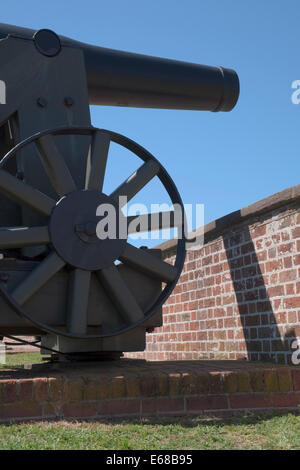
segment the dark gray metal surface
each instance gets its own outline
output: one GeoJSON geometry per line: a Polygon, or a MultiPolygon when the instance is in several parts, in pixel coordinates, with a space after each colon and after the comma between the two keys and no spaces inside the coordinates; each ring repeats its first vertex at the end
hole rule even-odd
{"type": "MultiPolygon", "coordinates": [[[[39,236],[47,243],[51,243],[50,253],[19,282],[15,284],[7,291],[0,289],[1,296],[15,312],[35,328],[54,335],[81,340],[91,340],[90,347],[94,347],[94,340],[119,335],[131,330],[142,332],[138,325],[143,325],[159,311],[175,285],[183,266],[185,251],[185,238],[179,239],[174,267],[153,254],[152,251],[136,248],[120,236],[118,226],[124,196],[131,198],[156,176],[160,179],[175,206],[179,205],[184,215],[183,205],[175,185],[166,171],[152,155],[142,147],[125,137],[109,131],[91,128],[68,127],[45,131],[34,135],[14,147],[0,162],[0,170],[4,166],[21,151],[33,144],[37,145],[47,173],[57,194],[49,218],[49,239],[46,235],[45,225],[40,228],[39,236]],[[93,172],[100,170],[100,186],[102,186],[110,141],[125,147],[143,160],[144,164],[109,197],[94,189],[73,190],[75,185],[62,156],[54,144],[57,137],[71,134],[91,136],[91,154],[93,158],[87,160],[86,185],[96,185],[96,178],[93,172]],[[53,325],[54,315],[48,325],[39,318],[35,319],[27,308],[32,299],[39,297],[42,290],[51,280],[60,276],[63,268],[68,267],[74,269],[69,275],[67,286],[67,314],[60,327],[53,325]],[[107,297],[117,310],[117,314],[113,321],[105,325],[101,322],[95,331],[88,323],[88,309],[92,290],[91,275],[90,271],[97,271],[96,278],[103,285],[107,297]],[[114,266],[114,260],[119,260],[135,272],[141,279],[146,278],[150,284],[152,277],[160,287],[162,281],[167,283],[160,295],[153,295],[152,305],[145,311],[132,293],[126,279],[121,276],[122,265],[114,266]],[[117,217],[115,234],[107,239],[99,240],[95,234],[97,208],[104,204],[115,205],[117,217]],[[96,151],[99,151],[105,162],[100,165],[96,151]],[[65,181],[59,177],[60,172],[65,175],[65,181]],[[65,186],[71,191],[61,198],[66,192],[65,186]],[[50,156],[52,151],[54,155],[53,162],[50,156]]],[[[32,238],[33,246],[37,243],[36,226],[20,241],[27,246],[32,238]]],[[[14,227],[21,232],[26,233],[25,227],[14,227]]],[[[124,218],[122,225],[127,228],[128,223],[124,218]]],[[[3,244],[7,244],[7,234],[3,239],[3,244]]],[[[179,225],[185,224],[182,217],[179,225]]],[[[12,180],[18,181],[15,177],[11,176],[12,180]]],[[[35,209],[39,209],[38,203],[35,209]]]]}
{"type": "MultiPolygon", "coordinates": [[[[219,111],[230,111],[236,104],[239,94],[239,82],[237,74],[231,69],[194,64],[109,49],[90,45],[60,36],[62,45],[77,48],[83,51],[85,62],[90,104],[140,107],[178,109],[185,109],[219,111]]],[[[0,38],[4,38],[9,34],[24,38],[31,39],[37,31],[1,23],[0,28],[0,38]]]]}
{"type": "Polygon", "coordinates": [[[109,266],[117,259],[119,259],[126,246],[126,238],[119,239],[119,219],[124,220],[123,226],[127,226],[125,218],[114,200],[95,190],[82,190],[80,191],[73,191],[59,201],[52,213],[49,226],[51,243],[61,258],[74,267],[92,271],[104,268],[109,266]],[[115,214],[117,218],[115,225],[116,233],[116,238],[99,239],[96,233],[96,226],[100,219],[96,215],[97,208],[102,204],[109,205],[115,208],[115,214]]]}

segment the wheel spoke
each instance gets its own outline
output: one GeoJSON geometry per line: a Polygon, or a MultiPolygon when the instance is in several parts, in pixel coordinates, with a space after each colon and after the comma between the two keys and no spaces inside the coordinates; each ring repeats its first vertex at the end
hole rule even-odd
{"type": "Polygon", "coordinates": [[[87,166],[86,181],[86,189],[92,189],[102,191],[105,173],[110,141],[109,135],[101,131],[97,131],[94,135],[92,141],[91,147],[91,151],[87,166]]]}
{"type": "Polygon", "coordinates": [[[80,269],[76,269],[72,272],[71,276],[69,288],[69,297],[67,319],[67,329],[69,333],[80,334],[86,334],[87,328],[87,318],[89,294],[90,284],[90,280],[91,272],[80,269]]]}
{"type": "Polygon", "coordinates": [[[34,188],[19,180],[4,170],[0,170],[0,190],[4,193],[11,199],[21,204],[25,204],[38,212],[44,215],[49,216],[52,210],[56,203],[56,201],[34,188]]]}
{"type": "Polygon", "coordinates": [[[161,212],[149,214],[143,214],[136,216],[128,216],[127,218],[128,234],[137,233],[136,227],[139,227],[138,233],[140,233],[158,230],[161,230],[169,228],[173,228],[179,225],[178,221],[176,219],[174,211],[164,211],[166,212],[161,212]]]}
{"type": "Polygon", "coordinates": [[[21,247],[41,245],[48,244],[50,240],[48,228],[46,225],[41,227],[12,227],[4,228],[0,229],[0,249],[21,248],[21,247]]]}
{"type": "Polygon", "coordinates": [[[96,272],[107,293],[111,300],[118,310],[120,314],[126,322],[130,323],[134,323],[137,321],[142,319],[144,315],[141,309],[130,290],[129,290],[121,276],[118,269],[115,265],[113,265],[96,272]]]}
{"type": "Polygon", "coordinates": [[[132,245],[127,243],[124,251],[120,257],[119,260],[145,273],[150,276],[165,282],[172,282],[176,278],[177,274],[177,268],[157,258],[150,253],[146,250],[137,248],[132,245]]]}
{"type": "Polygon", "coordinates": [[[65,263],[54,251],[44,259],[11,293],[12,297],[20,304],[22,305],[32,296],[60,270],[62,269],[65,263]]]}
{"type": "Polygon", "coordinates": [[[72,191],[76,190],[76,186],[69,170],[63,157],[60,153],[57,147],[53,137],[50,135],[46,135],[39,138],[35,143],[42,161],[43,165],[48,176],[55,190],[59,196],[63,196],[68,193],[72,191]]]}
{"type": "Polygon", "coordinates": [[[160,168],[159,164],[153,160],[149,160],[149,161],[145,163],[136,171],[114,191],[110,196],[114,198],[120,205],[121,208],[140,191],[158,172],[160,168]],[[123,196],[127,198],[127,200],[119,201],[119,196],[123,196]]]}

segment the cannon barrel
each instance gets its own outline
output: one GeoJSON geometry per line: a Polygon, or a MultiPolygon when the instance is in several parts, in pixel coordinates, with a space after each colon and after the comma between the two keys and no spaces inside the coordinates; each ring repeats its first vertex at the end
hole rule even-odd
{"type": "MultiPolygon", "coordinates": [[[[231,69],[220,67],[207,66],[126,52],[90,45],[67,38],[63,36],[59,36],[62,45],[79,48],[84,52],[89,98],[90,104],[154,108],[195,110],[224,111],[230,111],[236,104],[239,94],[239,80],[235,71],[231,69]]],[[[29,39],[33,38],[35,30],[0,23],[0,39],[5,38],[8,34],[29,39]]]]}

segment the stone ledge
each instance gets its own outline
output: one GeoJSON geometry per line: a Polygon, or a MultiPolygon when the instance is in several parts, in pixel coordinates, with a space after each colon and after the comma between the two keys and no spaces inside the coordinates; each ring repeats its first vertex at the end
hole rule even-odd
{"type": "Polygon", "coordinates": [[[35,371],[0,371],[0,422],[48,419],[107,419],[144,417],[151,416],[226,415],[243,414],[253,412],[280,412],[297,411],[300,403],[300,368],[287,366],[279,366],[268,363],[254,363],[238,361],[192,361],[147,363],[143,361],[133,361],[124,359],[117,363],[77,364],[72,367],[63,367],[57,371],[47,369],[47,364],[35,371]]]}
{"type": "MultiPolygon", "coordinates": [[[[246,220],[260,215],[283,206],[285,206],[294,202],[300,200],[300,185],[296,185],[262,199],[257,202],[238,210],[228,214],[205,225],[202,229],[205,237],[209,237],[246,220]]],[[[162,250],[165,253],[174,249],[177,245],[177,239],[172,239],[162,243],[155,247],[162,250]]],[[[197,233],[197,229],[188,236],[192,237],[197,233]]]]}

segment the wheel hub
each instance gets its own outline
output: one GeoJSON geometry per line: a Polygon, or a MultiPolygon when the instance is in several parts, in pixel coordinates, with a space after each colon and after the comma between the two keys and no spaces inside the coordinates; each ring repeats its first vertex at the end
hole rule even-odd
{"type": "Polygon", "coordinates": [[[120,257],[126,245],[126,233],[122,228],[126,227],[126,220],[115,201],[102,193],[94,190],[83,190],[71,192],[59,200],[51,215],[49,226],[50,238],[54,248],[61,258],[69,264],[74,267],[92,271],[101,269],[110,265],[120,257]],[[121,234],[122,238],[120,236],[121,231],[125,232],[121,234]]]}

